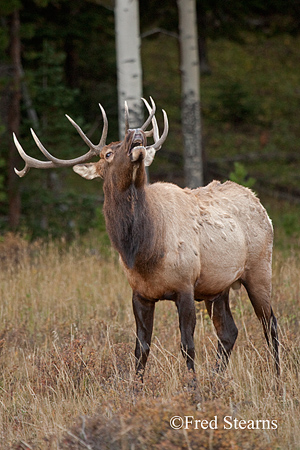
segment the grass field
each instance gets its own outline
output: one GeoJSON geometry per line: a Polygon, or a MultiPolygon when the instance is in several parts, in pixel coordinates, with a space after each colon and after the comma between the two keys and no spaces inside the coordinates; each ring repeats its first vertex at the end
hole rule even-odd
{"type": "Polygon", "coordinates": [[[273,362],[264,340],[262,330],[244,290],[231,295],[232,310],[239,329],[239,335],[228,370],[213,381],[212,376],[216,347],[216,337],[210,320],[202,304],[197,305],[197,325],[195,335],[198,387],[192,391],[179,347],[180,340],[176,308],[172,302],[161,302],[157,305],[153,341],[143,388],[137,385],[134,374],[134,355],[135,329],[131,303],[131,293],[115,254],[103,251],[93,236],[70,247],[63,243],[31,244],[9,234],[1,241],[1,297],[0,316],[1,320],[0,429],[0,449],[104,449],[160,448],[167,449],[300,449],[300,394],[299,371],[300,367],[299,334],[300,260],[292,251],[287,258],[279,249],[274,253],[273,306],[279,321],[282,365],[282,376],[278,386],[274,374],[273,362]],[[212,420],[217,416],[218,429],[172,429],[169,422],[173,416],[192,416],[196,419],[212,420]],[[269,429],[266,421],[263,429],[223,429],[225,416],[235,417],[239,420],[276,420],[276,429],[269,429]]]}

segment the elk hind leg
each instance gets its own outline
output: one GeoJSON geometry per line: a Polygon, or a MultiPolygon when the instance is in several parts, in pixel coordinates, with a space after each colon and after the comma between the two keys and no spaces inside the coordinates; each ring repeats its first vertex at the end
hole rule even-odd
{"type": "Polygon", "coordinates": [[[226,369],[231,352],[238,335],[238,330],[231,313],[229,302],[229,289],[220,294],[213,301],[207,300],[205,302],[208,313],[212,320],[218,337],[218,345],[216,367],[216,371],[218,372],[226,369]]]}
{"type": "Polygon", "coordinates": [[[277,326],[277,320],[275,316],[270,303],[271,291],[271,279],[261,279],[261,275],[265,273],[261,270],[259,273],[258,279],[253,276],[252,280],[243,283],[245,287],[256,314],[262,324],[266,340],[269,347],[272,347],[273,356],[275,361],[275,366],[277,375],[280,375],[279,346],[277,326]],[[270,343],[270,337],[271,339],[271,346],[270,343]]]}

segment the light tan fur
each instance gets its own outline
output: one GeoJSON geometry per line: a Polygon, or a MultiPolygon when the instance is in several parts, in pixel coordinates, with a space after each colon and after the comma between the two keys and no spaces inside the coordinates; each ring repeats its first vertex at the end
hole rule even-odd
{"type": "Polygon", "coordinates": [[[214,181],[205,187],[194,190],[182,189],[175,185],[167,183],[156,183],[145,187],[147,201],[150,209],[149,213],[155,216],[155,232],[157,239],[155,252],[163,246],[164,254],[154,273],[142,274],[134,268],[130,269],[123,265],[131,287],[147,298],[160,299],[167,293],[193,289],[196,299],[212,298],[227,289],[238,280],[246,278],[249,270],[263,259],[265,263],[265,270],[271,271],[272,238],[273,231],[271,222],[263,206],[250,190],[232,182],[221,183],[214,181]]]}

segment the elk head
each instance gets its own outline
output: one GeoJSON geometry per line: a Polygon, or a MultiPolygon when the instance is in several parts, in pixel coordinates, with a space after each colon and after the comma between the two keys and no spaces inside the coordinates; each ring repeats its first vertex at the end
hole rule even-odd
{"type": "Polygon", "coordinates": [[[18,141],[14,133],[13,137],[15,144],[21,156],[25,162],[25,167],[22,171],[14,170],[21,178],[28,172],[30,168],[40,168],[44,169],[62,167],[72,167],[75,172],[88,179],[100,177],[106,180],[110,172],[110,181],[115,184],[121,184],[124,189],[129,182],[132,183],[138,178],[136,176],[139,169],[143,178],[144,174],[144,166],[149,166],[153,161],[156,151],[160,149],[168,134],[168,124],[167,115],[163,109],[164,121],[164,130],[162,136],[160,137],[155,115],[156,107],[154,102],[151,97],[152,108],[144,98],[143,100],[150,114],[144,124],[139,129],[129,129],[129,115],[127,103],[125,101],[125,137],[123,141],[115,142],[108,145],[106,143],[108,124],[106,114],[102,106],[99,104],[102,113],[103,123],[103,129],[101,138],[99,144],[94,145],[75,122],[68,116],[66,116],[89,148],[88,152],[80,157],[69,160],[65,160],[59,159],[51,155],[42,144],[32,129],[31,130],[32,135],[38,147],[49,161],[41,161],[27,155],[18,141]],[[100,161],[92,163],[86,163],[94,156],[100,156],[100,161]],[[147,146],[147,137],[153,136],[154,144],[147,146]],[[152,121],[152,130],[146,132],[146,130],[152,121]]]}
{"type": "Polygon", "coordinates": [[[145,170],[142,161],[147,160],[147,135],[143,129],[127,129],[124,140],[119,142],[115,142],[104,146],[100,153],[100,160],[95,163],[79,164],[73,167],[74,171],[86,179],[92,179],[97,177],[101,177],[107,183],[119,188],[121,190],[125,190],[131,183],[135,183],[138,178],[142,184],[145,179],[145,170]]]}

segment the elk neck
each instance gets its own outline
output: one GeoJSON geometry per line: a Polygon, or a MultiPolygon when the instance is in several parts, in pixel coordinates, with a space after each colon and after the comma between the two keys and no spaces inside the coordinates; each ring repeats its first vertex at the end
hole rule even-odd
{"type": "Polygon", "coordinates": [[[142,183],[140,170],[145,168],[144,167],[137,169],[134,178],[126,189],[119,189],[117,182],[108,186],[105,182],[103,187],[105,198],[103,211],[105,216],[106,226],[110,239],[113,245],[119,253],[125,265],[130,269],[138,270],[140,272],[147,270],[155,265],[157,260],[155,248],[155,222],[151,213],[149,199],[147,199],[145,179],[142,183]]]}

